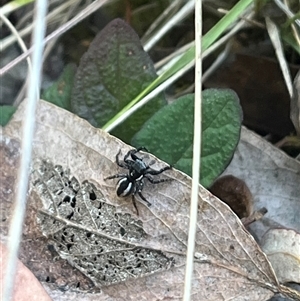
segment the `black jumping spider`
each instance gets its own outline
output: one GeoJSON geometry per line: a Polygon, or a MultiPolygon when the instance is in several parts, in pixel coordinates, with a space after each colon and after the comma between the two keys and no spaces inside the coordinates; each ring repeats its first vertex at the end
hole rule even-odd
{"type": "Polygon", "coordinates": [[[116,156],[116,161],[117,165],[125,169],[129,170],[128,174],[118,174],[105,178],[105,180],[109,179],[120,178],[116,187],[116,192],[118,196],[124,197],[132,195],[132,201],[138,215],[138,211],[134,197],[136,193],[140,196],[142,200],[146,202],[149,207],[151,204],[141,193],[143,189],[144,185],[144,179],[146,179],[153,184],[157,184],[163,182],[171,180],[169,179],[162,179],[154,180],[150,175],[156,175],[160,174],[166,170],[171,169],[171,166],[167,166],[159,170],[154,170],[141,159],[136,154],[142,150],[147,152],[147,148],[142,147],[130,150],[124,157],[121,163],[119,157],[121,149],[116,156]],[[131,159],[128,158],[131,157],[131,159]]]}

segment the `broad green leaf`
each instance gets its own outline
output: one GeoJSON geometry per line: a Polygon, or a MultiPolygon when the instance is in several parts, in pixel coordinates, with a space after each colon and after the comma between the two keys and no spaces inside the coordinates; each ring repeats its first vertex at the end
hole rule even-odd
{"type": "MultiPolygon", "coordinates": [[[[203,91],[202,120],[202,142],[201,165],[201,184],[208,187],[217,176],[223,171],[230,161],[239,139],[242,117],[242,113],[238,98],[235,92],[227,90],[210,89],[203,91]]],[[[147,121],[141,130],[136,134],[132,140],[132,145],[137,146],[144,146],[153,154],[189,175],[192,174],[193,131],[194,111],[194,94],[181,97],[169,105],[163,108],[147,121]]]]}
{"type": "Polygon", "coordinates": [[[76,68],[74,65],[70,64],[71,65],[67,65],[59,79],[50,87],[46,90],[44,92],[42,96],[43,99],[48,101],[60,107],[65,109],[70,110],[70,105],[71,93],[73,85],[76,68]]]}
{"type": "Polygon", "coordinates": [[[0,106],[0,124],[1,126],[5,126],[9,121],[12,116],[16,110],[16,108],[12,106],[6,105],[2,105],[4,106],[0,106]]]}
{"type": "MultiPolygon", "coordinates": [[[[124,113],[128,110],[135,104],[157,87],[168,79],[177,72],[194,60],[195,56],[195,46],[191,46],[180,58],[178,61],[177,61],[168,69],[157,78],[148,86],[134,99],[103,126],[104,130],[112,124],[124,113]]],[[[255,0],[241,0],[236,3],[228,13],[215,25],[202,37],[202,51],[206,50],[213,43],[219,38],[221,34],[225,32],[232,23],[238,20],[238,19],[253,2],[255,0]]]]}
{"type": "MultiPolygon", "coordinates": [[[[73,112],[89,121],[93,126],[100,127],[103,125],[125,106],[152,82],[157,76],[152,62],[149,56],[143,49],[138,37],[131,27],[121,20],[117,19],[110,23],[95,37],[88,50],[82,58],[76,74],[71,102],[73,112]]],[[[146,120],[154,114],[159,109],[166,104],[165,99],[159,96],[133,115],[112,133],[128,142],[135,133],[139,130],[146,120]]]]}

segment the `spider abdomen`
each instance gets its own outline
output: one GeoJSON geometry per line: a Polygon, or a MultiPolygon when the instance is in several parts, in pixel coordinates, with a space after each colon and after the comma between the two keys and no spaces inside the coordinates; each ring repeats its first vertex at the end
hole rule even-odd
{"type": "Polygon", "coordinates": [[[116,192],[118,196],[125,197],[133,193],[134,187],[133,183],[126,178],[121,178],[118,182],[118,183],[116,187],[116,192]]]}

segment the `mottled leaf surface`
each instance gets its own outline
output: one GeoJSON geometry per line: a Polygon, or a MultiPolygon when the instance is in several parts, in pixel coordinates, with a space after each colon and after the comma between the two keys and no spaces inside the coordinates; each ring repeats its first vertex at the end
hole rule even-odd
{"type": "MultiPolygon", "coordinates": [[[[37,122],[33,148],[32,174],[28,196],[27,213],[20,256],[22,260],[44,284],[51,297],[63,291],[58,300],[83,300],[88,296],[90,300],[136,300],[142,298],[149,300],[165,299],[174,300],[182,300],[189,220],[191,179],[176,169],[166,171],[163,176],[173,181],[156,184],[146,183],[142,194],[153,204],[149,207],[137,199],[138,217],[130,198],[117,198],[114,181],[104,181],[106,177],[116,173],[127,172],[115,164],[115,156],[119,149],[123,157],[130,148],[119,140],[91,126],[87,122],[68,112],[46,102],[40,101],[37,111],[37,122]],[[142,260],[145,253],[154,258],[153,263],[163,263],[172,258],[170,266],[162,265],[151,273],[142,274],[147,263],[129,266],[130,259],[142,260]],[[102,257],[115,283],[107,285],[91,275],[102,257]],[[121,279],[122,273],[118,260],[126,263],[133,276],[121,279]],[[140,268],[142,273],[134,276],[137,271],[133,267],[140,268]],[[104,211],[104,224],[99,221],[104,211]],[[134,257],[127,256],[129,251],[133,251],[134,257]],[[73,262],[79,258],[83,259],[81,263],[73,262]],[[139,247],[143,251],[135,253],[139,247]],[[115,252],[110,249],[114,244],[115,252]]],[[[278,291],[276,279],[265,256],[235,214],[226,206],[201,186],[199,186],[199,209],[196,238],[192,300],[266,300],[278,291]]],[[[9,155],[19,145],[24,103],[4,131],[6,142],[1,144],[1,156],[9,155]]],[[[152,163],[151,167],[158,169],[167,165],[149,154],[142,154],[144,162],[152,163]]],[[[1,223],[10,223],[10,217],[1,223]]]]}
{"type": "MultiPolygon", "coordinates": [[[[231,90],[210,89],[203,91],[202,124],[202,140],[201,163],[201,184],[208,187],[217,176],[225,169],[233,155],[236,146],[239,140],[242,117],[242,113],[237,95],[231,90]]],[[[190,95],[182,96],[173,103],[163,108],[152,117],[134,137],[132,141],[132,145],[137,146],[145,146],[156,156],[189,175],[192,175],[193,139],[194,105],[194,95],[190,95]]]]}
{"type": "MultiPolygon", "coordinates": [[[[117,19],[110,23],[95,37],[88,50],[82,57],[76,74],[71,103],[73,112],[89,121],[93,126],[100,127],[108,121],[150,84],[157,76],[152,62],[149,56],[143,49],[138,37],[131,27],[121,20],[117,19]]],[[[162,96],[158,96],[115,129],[113,133],[125,141],[130,141],[131,137],[138,131],[144,122],[166,103],[162,96]]]]}

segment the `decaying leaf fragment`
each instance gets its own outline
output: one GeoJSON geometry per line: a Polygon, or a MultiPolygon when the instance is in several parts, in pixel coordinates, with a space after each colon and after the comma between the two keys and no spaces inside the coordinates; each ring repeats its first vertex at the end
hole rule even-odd
{"type": "MultiPolygon", "coordinates": [[[[29,189],[26,223],[24,227],[20,258],[43,283],[52,298],[60,291],[65,291],[59,300],[71,300],[71,296],[77,300],[83,300],[87,296],[92,300],[136,300],[142,296],[148,300],[168,299],[175,300],[182,300],[188,232],[191,178],[176,170],[167,171],[163,176],[173,180],[153,186],[149,182],[145,185],[143,193],[153,206],[149,207],[138,201],[139,216],[137,216],[130,199],[118,198],[115,192],[115,183],[103,181],[108,175],[125,171],[115,165],[115,156],[120,149],[123,156],[131,148],[117,139],[91,126],[85,121],[64,110],[58,108],[51,104],[40,101],[37,111],[37,121],[33,149],[32,176],[29,189]],[[96,287],[101,287],[101,293],[89,294],[96,287]],[[74,293],[74,289],[86,291],[83,293],[74,293]],[[105,268],[112,273],[106,275],[105,268]]],[[[195,259],[192,300],[266,300],[279,290],[277,280],[269,263],[252,237],[244,228],[235,214],[224,204],[203,188],[199,186],[199,209],[195,250],[195,259]]],[[[20,140],[20,127],[24,110],[21,106],[11,122],[3,131],[6,141],[3,147],[9,147],[11,142],[20,140]]],[[[149,154],[144,154],[144,161],[156,163],[150,167],[158,169],[166,165],[149,154]]]]}
{"type": "Polygon", "coordinates": [[[49,162],[43,161],[37,163],[32,180],[43,203],[44,208],[38,212],[37,219],[44,235],[48,237],[57,253],[93,281],[95,285],[99,287],[116,283],[140,276],[145,276],[154,272],[169,269],[173,263],[172,257],[168,258],[160,251],[145,248],[137,243],[146,235],[143,229],[141,221],[132,218],[130,214],[117,213],[115,207],[106,203],[103,196],[94,185],[86,181],[82,185],[73,177],[71,178],[68,171],[64,171],[60,166],[54,166],[49,162]]]}
{"type": "Polygon", "coordinates": [[[300,180],[300,164],[299,162],[268,142],[260,136],[245,128],[242,128],[240,141],[232,161],[223,174],[224,175],[232,174],[246,182],[254,198],[254,211],[264,207],[269,211],[264,217],[250,226],[251,231],[255,236],[259,242],[263,235],[271,228],[288,228],[293,229],[299,232],[300,228],[300,197],[300,188],[299,184],[300,180]]]}

